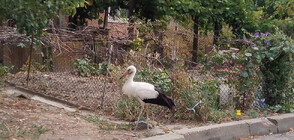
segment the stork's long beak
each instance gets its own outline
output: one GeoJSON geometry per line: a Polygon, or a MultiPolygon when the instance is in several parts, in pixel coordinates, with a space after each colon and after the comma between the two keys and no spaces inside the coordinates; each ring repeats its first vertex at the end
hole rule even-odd
{"type": "Polygon", "coordinates": [[[124,78],[127,74],[127,70],[126,72],[124,72],[122,76],[121,75],[120,79],[124,78]]]}

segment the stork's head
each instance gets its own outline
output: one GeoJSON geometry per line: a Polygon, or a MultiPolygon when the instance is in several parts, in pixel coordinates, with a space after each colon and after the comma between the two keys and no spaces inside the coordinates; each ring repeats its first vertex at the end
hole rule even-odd
{"type": "Polygon", "coordinates": [[[136,72],[136,68],[132,65],[130,66],[129,66],[120,78],[121,79],[127,75],[128,75],[128,77],[133,74],[133,76],[136,72]]]}

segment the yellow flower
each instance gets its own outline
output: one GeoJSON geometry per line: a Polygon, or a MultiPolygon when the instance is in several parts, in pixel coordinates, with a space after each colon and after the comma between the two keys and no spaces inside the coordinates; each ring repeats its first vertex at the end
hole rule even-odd
{"type": "Polygon", "coordinates": [[[137,38],[137,39],[140,43],[142,40],[141,38],[137,38]]]}
{"type": "Polygon", "coordinates": [[[240,116],[241,116],[241,110],[237,110],[237,115],[240,116]]]}

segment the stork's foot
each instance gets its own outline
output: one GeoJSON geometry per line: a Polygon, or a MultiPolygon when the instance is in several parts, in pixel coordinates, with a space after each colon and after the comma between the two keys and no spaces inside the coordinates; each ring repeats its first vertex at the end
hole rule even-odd
{"type": "Polygon", "coordinates": [[[134,127],[135,125],[134,129],[135,131],[138,130],[144,130],[148,129],[146,130],[152,129],[152,125],[147,123],[143,121],[138,121],[140,122],[135,122],[135,123],[134,127]]]}

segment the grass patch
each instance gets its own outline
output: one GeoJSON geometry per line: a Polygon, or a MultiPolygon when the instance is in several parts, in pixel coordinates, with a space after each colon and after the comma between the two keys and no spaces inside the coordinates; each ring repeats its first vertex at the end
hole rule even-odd
{"type": "Polygon", "coordinates": [[[209,115],[208,117],[208,121],[212,121],[216,123],[219,123],[223,121],[236,120],[237,118],[237,114],[236,116],[235,110],[231,109],[233,110],[212,110],[209,115]]]}
{"type": "Polygon", "coordinates": [[[0,123],[0,139],[3,140],[1,139],[5,140],[3,139],[9,139],[10,135],[10,132],[6,125],[4,123],[0,123]]]}
{"type": "Polygon", "coordinates": [[[25,130],[19,129],[18,130],[14,129],[9,129],[9,127],[4,124],[6,123],[1,123],[0,121],[0,140],[11,139],[9,138],[16,137],[20,137],[26,139],[38,139],[42,133],[43,134],[50,130],[48,129],[46,129],[43,125],[37,126],[39,125],[35,125],[25,130]]]}
{"type": "Polygon", "coordinates": [[[33,137],[34,138],[39,138],[41,134],[43,134],[47,132],[48,131],[50,130],[45,128],[42,126],[43,125],[39,126],[34,126],[35,132],[34,130],[33,137]]]}
{"type": "Polygon", "coordinates": [[[50,130],[48,129],[46,129],[43,125],[37,126],[39,125],[35,125],[30,128],[31,129],[25,130],[19,130],[17,134],[19,136],[25,138],[34,139],[38,139],[40,136],[50,130]]]}
{"type": "Polygon", "coordinates": [[[93,123],[98,124],[99,128],[103,130],[131,130],[133,128],[133,124],[129,123],[130,124],[118,124],[110,122],[103,120],[102,120],[97,116],[90,116],[85,118],[83,118],[87,121],[91,123],[93,123]]]}

